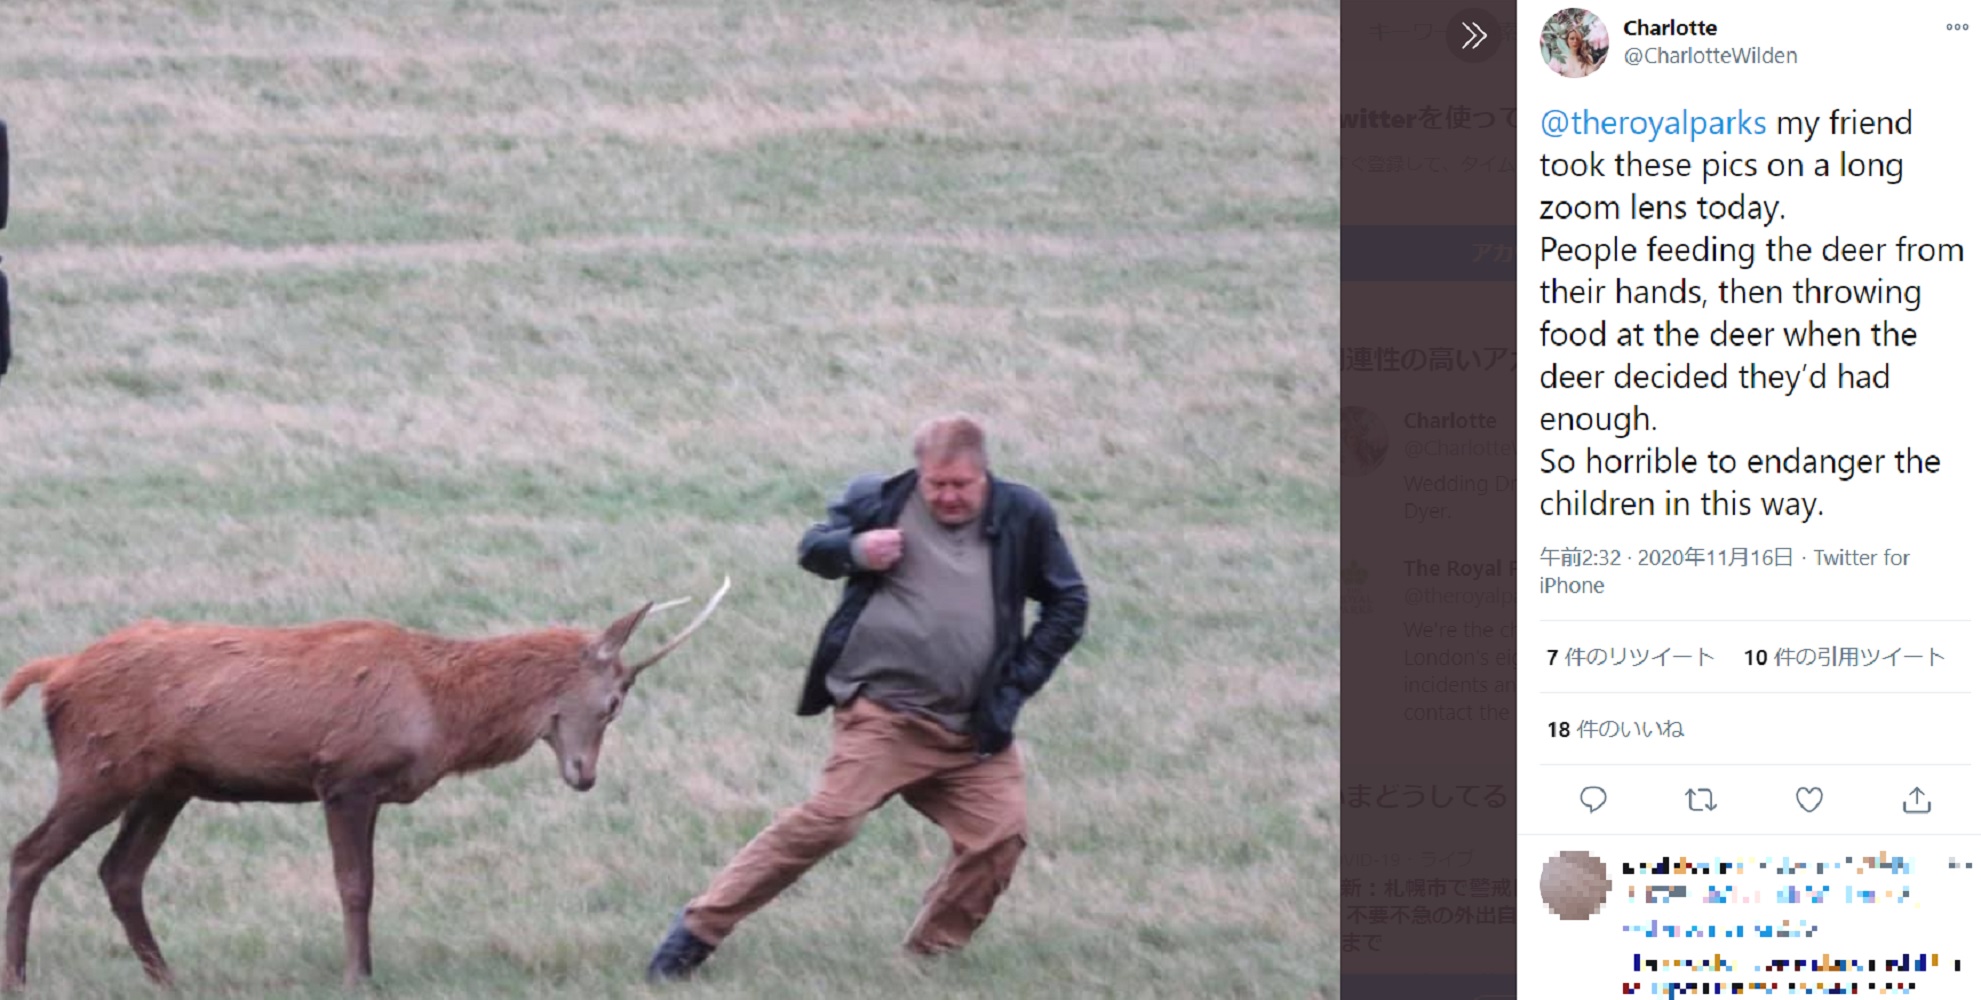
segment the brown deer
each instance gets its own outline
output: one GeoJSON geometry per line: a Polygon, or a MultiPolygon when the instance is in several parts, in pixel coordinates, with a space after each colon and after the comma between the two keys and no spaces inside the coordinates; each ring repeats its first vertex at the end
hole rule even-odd
{"type": "Polygon", "coordinates": [[[77,654],[35,660],[17,671],[0,694],[0,708],[12,704],[28,687],[42,683],[44,713],[58,767],[58,790],[47,817],[13,849],[1,987],[24,986],[30,913],[42,880],[94,833],[121,815],[122,826],[99,869],[112,909],[152,981],[169,986],[173,979],[143,911],[142,884],[175,819],[189,800],[323,803],[344,919],[347,986],[360,986],[371,976],[369,925],[375,822],[382,803],[413,803],[444,777],[512,762],[541,739],[554,749],[563,781],[581,792],[593,787],[602,737],[639,674],[679,646],[708,618],[730,587],[727,578],[696,617],[648,658],[628,667],[619,653],[654,605],[651,601],[594,635],[574,628],[551,628],[480,640],[454,640],[374,621],[345,621],[290,628],[255,628],[146,621],[118,630],[77,654]]]}

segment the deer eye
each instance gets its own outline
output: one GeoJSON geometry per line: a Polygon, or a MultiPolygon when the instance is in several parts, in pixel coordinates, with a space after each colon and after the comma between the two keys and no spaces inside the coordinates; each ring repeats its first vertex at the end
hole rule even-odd
{"type": "Polygon", "coordinates": [[[621,708],[622,702],[621,696],[615,694],[609,703],[605,714],[605,718],[610,719],[615,718],[621,708]]]}

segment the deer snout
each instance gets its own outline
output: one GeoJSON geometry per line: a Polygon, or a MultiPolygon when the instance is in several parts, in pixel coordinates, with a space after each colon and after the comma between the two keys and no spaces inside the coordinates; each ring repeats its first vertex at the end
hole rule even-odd
{"type": "Polygon", "coordinates": [[[596,784],[596,767],[594,762],[581,759],[574,759],[565,763],[561,770],[563,778],[570,787],[579,792],[589,791],[596,784]]]}

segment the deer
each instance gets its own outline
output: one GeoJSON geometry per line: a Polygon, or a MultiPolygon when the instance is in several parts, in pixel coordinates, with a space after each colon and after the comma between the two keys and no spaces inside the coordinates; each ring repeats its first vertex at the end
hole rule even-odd
{"type": "Polygon", "coordinates": [[[482,639],[450,639],[379,621],[349,620],[290,627],[248,627],[146,620],[118,629],[76,654],[36,659],[18,669],[0,693],[1,709],[38,684],[57,769],[57,791],[46,817],[13,849],[0,989],[11,992],[25,987],[30,911],[45,877],[114,818],[123,822],[98,871],[112,909],[150,981],[169,988],[175,981],[144,913],[143,883],[175,820],[189,801],[322,803],[343,919],[346,988],[371,982],[370,914],[376,820],[383,804],[412,804],[445,777],[506,765],[542,741],[554,751],[562,781],[581,793],[594,787],[602,740],[639,675],[680,646],[708,619],[730,588],[727,577],[692,621],[650,655],[628,667],[620,655],[648,613],[688,602],[647,602],[596,633],[569,627],[552,627],[482,639]]]}

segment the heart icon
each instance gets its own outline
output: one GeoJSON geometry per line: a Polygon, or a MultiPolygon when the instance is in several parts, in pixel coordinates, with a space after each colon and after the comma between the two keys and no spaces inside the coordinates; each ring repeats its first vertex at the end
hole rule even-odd
{"type": "Polygon", "coordinates": [[[1821,788],[1815,787],[1804,787],[1798,789],[1796,793],[1796,799],[1799,806],[1806,812],[1814,812],[1823,802],[1823,792],[1821,788]]]}

